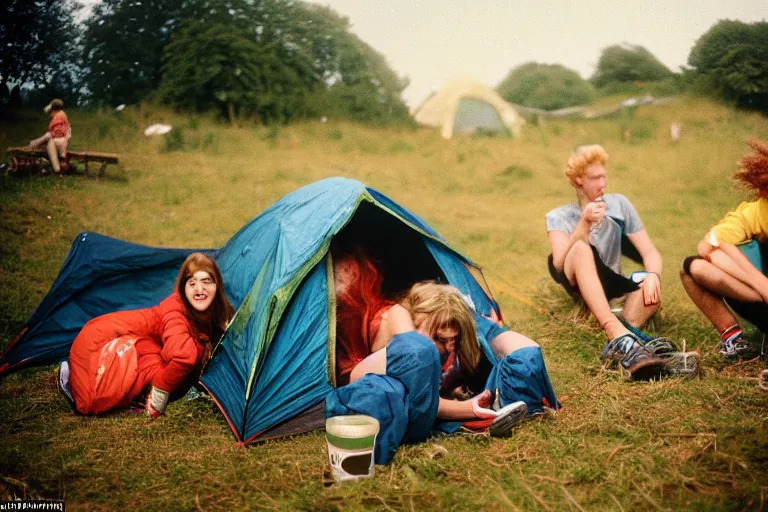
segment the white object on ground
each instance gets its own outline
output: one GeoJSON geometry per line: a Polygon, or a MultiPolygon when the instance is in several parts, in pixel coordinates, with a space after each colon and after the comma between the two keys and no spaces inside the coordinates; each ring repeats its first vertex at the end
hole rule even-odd
{"type": "Polygon", "coordinates": [[[380,428],[378,420],[366,415],[333,416],[326,420],[326,437],[330,464],[334,478],[338,482],[361,478],[371,478],[374,474],[374,456],[375,440],[380,428]]]}
{"type": "Polygon", "coordinates": [[[120,104],[114,109],[119,112],[123,110],[126,106],[125,104],[120,104]]]}
{"type": "Polygon", "coordinates": [[[171,131],[173,127],[170,125],[157,123],[153,124],[146,128],[144,132],[145,136],[159,135],[163,135],[171,131]]]}
{"type": "Polygon", "coordinates": [[[681,137],[681,131],[682,127],[681,124],[677,123],[673,123],[670,127],[670,131],[671,139],[674,141],[679,141],[681,137]]]}

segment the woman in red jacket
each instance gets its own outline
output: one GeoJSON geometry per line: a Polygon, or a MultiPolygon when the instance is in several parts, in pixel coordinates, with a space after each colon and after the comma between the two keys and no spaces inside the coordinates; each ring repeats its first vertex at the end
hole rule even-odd
{"type": "Polygon", "coordinates": [[[198,379],[203,365],[211,356],[212,346],[222,335],[234,312],[224,293],[222,275],[216,263],[209,257],[201,253],[193,253],[183,263],[177,279],[174,292],[155,307],[107,314],[93,319],[85,325],[73,343],[68,361],[70,378],[69,387],[76,410],[83,414],[94,415],[125,407],[149,391],[145,407],[148,413],[153,418],[163,414],[170,399],[182,396],[198,379]]]}

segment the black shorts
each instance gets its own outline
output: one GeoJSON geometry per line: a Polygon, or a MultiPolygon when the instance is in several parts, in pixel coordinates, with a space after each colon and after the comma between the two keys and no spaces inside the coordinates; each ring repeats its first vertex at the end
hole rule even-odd
{"type": "Polygon", "coordinates": [[[740,316],[755,326],[764,334],[768,334],[768,305],[764,302],[745,302],[729,298],[724,298],[725,302],[729,306],[740,316]]]}
{"type": "MultiPolygon", "coordinates": [[[[594,257],[597,273],[607,299],[609,300],[623,296],[639,289],[639,285],[633,281],[615,272],[602,261],[599,256],[595,247],[590,245],[594,257]]],[[[564,273],[557,270],[553,263],[553,256],[550,254],[548,258],[548,265],[550,274],[555,281],[563,286],[568,293],[576,300],[581,298],[578,288],[571,285],[564,273]]]]}

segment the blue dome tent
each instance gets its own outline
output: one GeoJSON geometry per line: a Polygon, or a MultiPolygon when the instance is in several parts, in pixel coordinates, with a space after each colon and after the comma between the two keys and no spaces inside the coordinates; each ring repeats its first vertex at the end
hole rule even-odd
{"type": "MultiPolygon", "coordinates": [[[[307,431],[323,425],[323,399],[335,386],[335,301],[331,241],[353,241],[369,250],[383,266],[385,292],[395,293],[422,279],[435,279],[453,284],[470,298],[479,312],[490,317],[501,313],[474,275],[481,276],[479,267],[453,249],[422,220],[377,191],[349,178],[329,178],[291,192],[249,222],[219,250],[203,250],[214,256],[223,273],[226,292],[237,311],[200,380],[221,409],[239,443],[243,443],[307,431]]],[[[139,246],[88,232],[78,235],[52,287],[21,332],[0,359],[0,376],[25,366],[50,364],[66,359],[71,344],[81,327],[90,319],[106,312],[152,306],[171,292],[178,267],[193,249],[168,249],[139,246]]],[[[495,359],[486,341],[478,334],[487,357],[495,359]]]]}

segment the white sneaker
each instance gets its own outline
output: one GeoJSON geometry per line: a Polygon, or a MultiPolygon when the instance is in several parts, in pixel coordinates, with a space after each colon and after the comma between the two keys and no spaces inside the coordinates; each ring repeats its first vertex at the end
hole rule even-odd
{"type": "Polygon", "coordinates": [[[491,436],[496,437],[506,437],[510,435],[513,427],[522,419],[526,417],[528,412],[527,405],[522,401],[516,401],[504,407],[498,412],[498,416],[494,418],[489,429],[491,436]]]}

